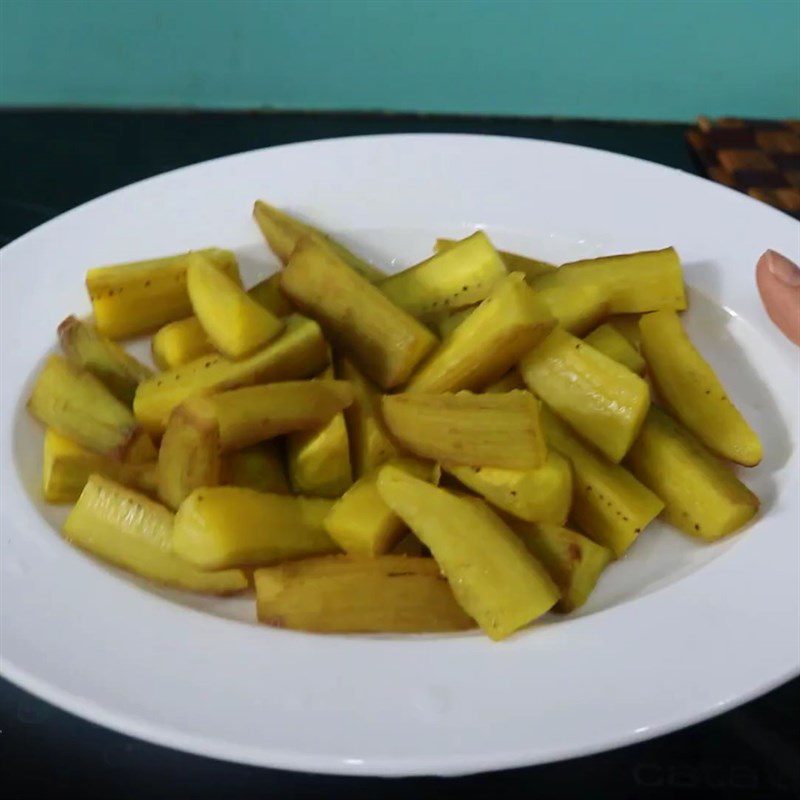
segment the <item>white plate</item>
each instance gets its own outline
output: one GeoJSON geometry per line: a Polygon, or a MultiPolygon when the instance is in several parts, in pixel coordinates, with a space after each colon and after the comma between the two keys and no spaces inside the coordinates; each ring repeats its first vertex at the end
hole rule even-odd
{"type": "Polygon", "coordinates": [[[104,725],[165,745],[240,762],[311,771],[389,775],[463,773],[544,762],[622,745],[688,724],[723,711],[792,677],[800,663],[797,353],[771,326],[758,301],[752,272],[757,258],[768,246],[800,260],[798,224],[780,212],[704,180],[642,161],[561,144],[491,137],[413,135],[354,138],[277,147],[200,164],[139,183],[86,204],[30,233],[2,250],[2,670],[8,678],[61,707],[104,725]],[[353,637],[309,635],[254,626],[252,600],[207,600],[145,586],[66,545],[57,534],[59,512],[43,506],[38,495],[41,432],[23,412],[30,380],[54,342],[55,325],[70,312],[88,312],[82,277],[87,267],[213,245],[235,248],[251,278],[276,268],[249,215],[252,201],[262,196],[331,230],[383,265],[395,269],[426,257],[436,235],[458,236],[484,225],[498,245],[558,262],[588,255],[676,245],[683,259],[693,305],[686,318],[692,333],[764,440],[766,458],[746,479],[763,499],[763,511],[748,531],[708,547],[659,525],[652,525],[624,560],[608,568],[587,607],[569,618],[554,617],[497,645],[480,635],[353,637]]]}

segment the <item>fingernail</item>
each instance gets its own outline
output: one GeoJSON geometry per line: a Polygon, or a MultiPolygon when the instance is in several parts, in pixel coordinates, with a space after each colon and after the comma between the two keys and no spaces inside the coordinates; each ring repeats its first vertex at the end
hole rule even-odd
{"type": "Polygon", "coordinates": [[[768,250],[765,254],[769,271],[773,275],[781,282],[789,286],[794,287],[800,286],[800,268],[789,259],[773,250],[768,250]]]}

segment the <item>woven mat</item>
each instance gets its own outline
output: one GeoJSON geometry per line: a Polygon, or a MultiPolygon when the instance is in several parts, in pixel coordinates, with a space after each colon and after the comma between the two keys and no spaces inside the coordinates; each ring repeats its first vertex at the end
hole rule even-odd
{"type": "Polygon", "coordinates": [[[701,117],[696,125],[685,134],[697,160],[710,178],[778,208],[800,220],[800,120],[778,122],[732,119],[709,120],[701,117]]]}

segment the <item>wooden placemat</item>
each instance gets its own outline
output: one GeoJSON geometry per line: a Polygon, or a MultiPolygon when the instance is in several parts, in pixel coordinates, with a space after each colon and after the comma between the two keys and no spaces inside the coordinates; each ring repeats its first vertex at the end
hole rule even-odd
{"type": "Polygon", "coordinates": [[[686,137],[695,157],[710,178],[778,208],[800,220],[800,120],[778,121],[767,121],[732,119],[710,120],[701,116],[696,126],[687,131],[686,137]]]}

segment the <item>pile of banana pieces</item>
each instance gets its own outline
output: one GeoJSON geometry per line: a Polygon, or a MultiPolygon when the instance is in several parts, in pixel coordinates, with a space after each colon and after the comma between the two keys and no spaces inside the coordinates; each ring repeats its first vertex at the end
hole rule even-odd
{"type": "Polygon", "coordinates": [[[28,411],[44,425],[43,491],[47,502],[74,504],[62,529],[67,540],[109,563],[170,587],[219,595],[255,590],[258,619],[269,625],[316,632],[445,632],[479,627],[494,640],[503,639],[552,610],[568,613],[585,603],[606,566],[625,555],[656,517],[701,540],[712,541],[740,529],[758,512],[759,500],[738,478],[733,465],[754,466],[762,459],[761,443],[685,331],[679,314],[688,305],[680,261],[673,248],[596,258],[558,266],[496,249],[483,230],[458,241],[438,239],[430,259],[389,276],[322,231],[260,200],[253,216],[283,269],[245,291],[234,252],[212,248],[152,260],[88,269],[85,282],[94,313],[90,322],[69,315],[57,329],[62,353],[48,356],[28,398],[28,411]],[[154,371],[118,343],[150,334],[154,371]]]}

